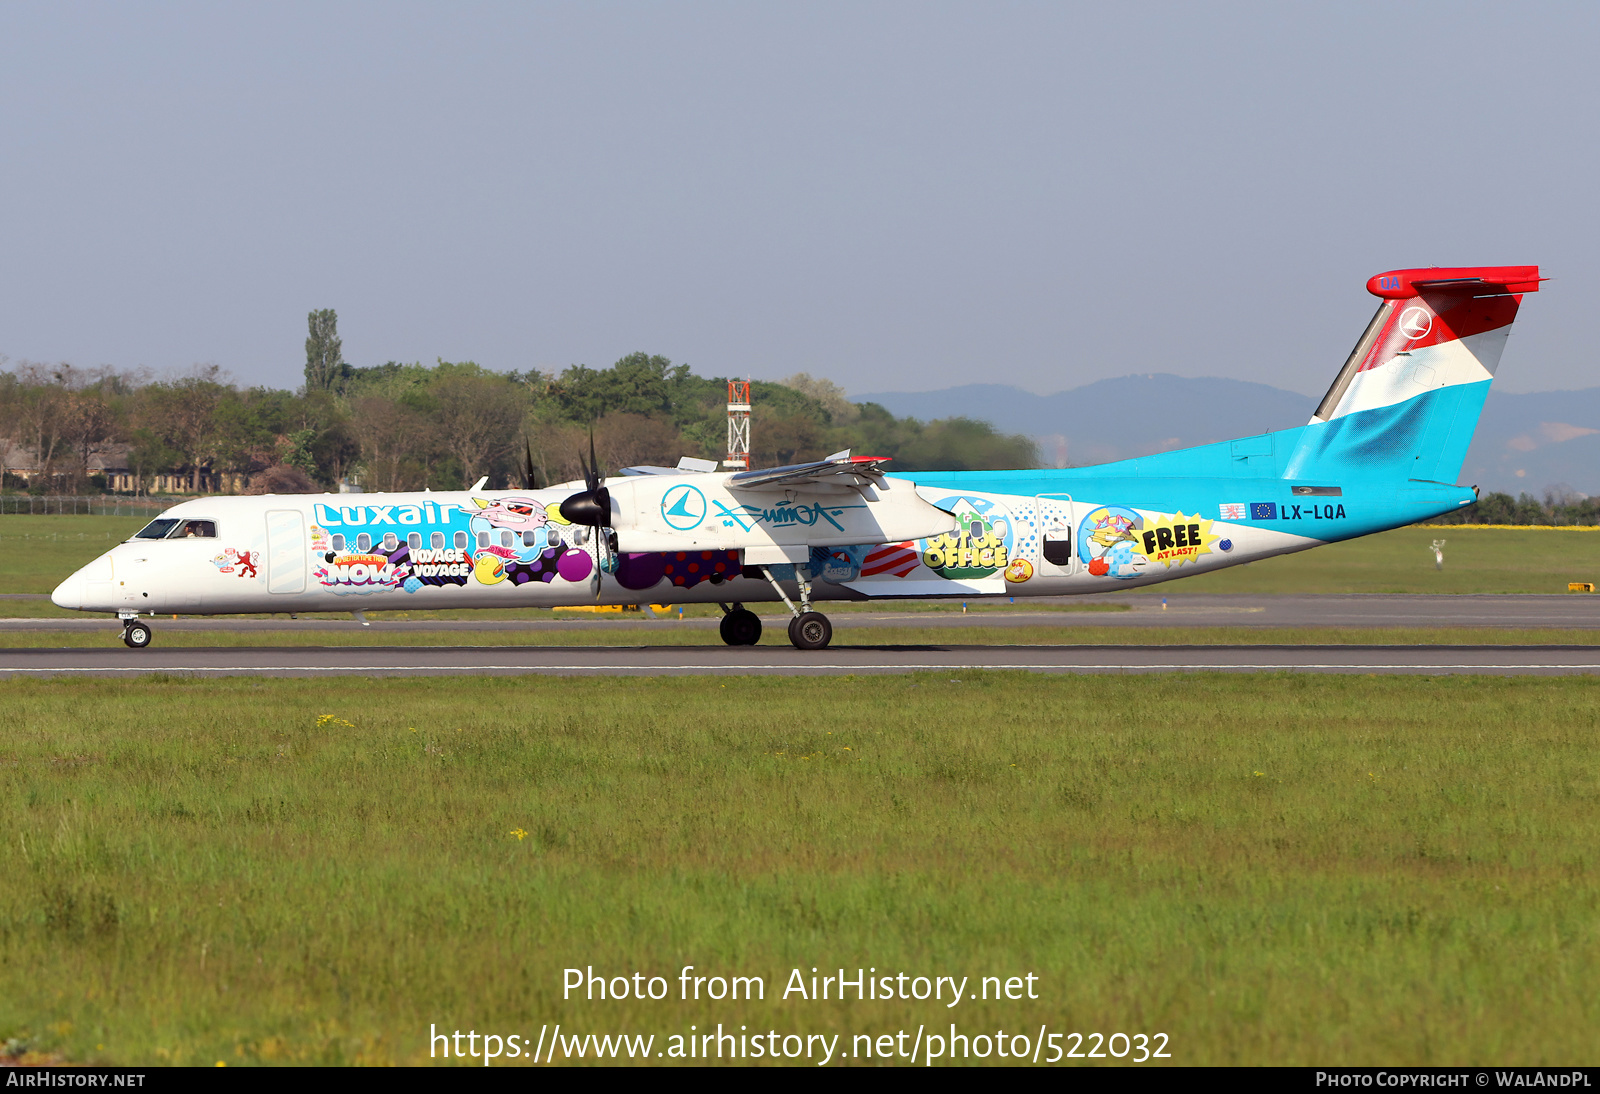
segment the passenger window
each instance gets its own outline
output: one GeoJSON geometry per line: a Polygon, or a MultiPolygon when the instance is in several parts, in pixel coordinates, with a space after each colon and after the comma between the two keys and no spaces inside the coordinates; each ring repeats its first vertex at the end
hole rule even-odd
{"type": "Polygon", "coordinates": [[[346,543],[345,536],[341,533],[332,536],[332,549],[338,552],[344,552],[346,543]]]}
{"type": "Polygon", "coordinates": [[[369,533],[360,533],[357,538],[357,550],[364,553],[370,551],[371,547],[371,538],[369,533]]]}
{"type": "Polygon", "coordinates": [[[502,530],[501,537],[501,545],[507,548],[511,548],[514,543],[514,533],[510,530],[502,530]]]}
{"type": "Polygon", "coordinates": [[[561,543],[560,534],[558,530],[554,527],[546,527],[547,544],[550,546],[556,546],[561,543]]]}
{"type": "Polygon", "coordinates": [[[454,535],[454,546],[458,549],[465,549],[468,545],[468,534],[464,531],[457,531],[454,535]]]}
{"type": "Polygon", "coordinates": [[[477,538],[479,548],[488,548],[490,539],[489,533],[485,531],[479,531],[477,538]]]}
{"type": "Polygon", "coordinates": [[[530,548],[536,546],[538,533],[533,530],[525,530],[522,534],[523,545],[530,548]]]}
{"type": "Polygon", "coordinates": [[[408,548],[412,550],[420,549],[422,544],[421,533],[413,532],[408,534],[408,548]]]}
{"type": "Polygon", "coordinates": [[[444,548],[445,541],[444,534],[438,531],[431,533],[430,540],[431,549],[439,550],[444,548]]]}
{"type": "Polygon", "coordinates": [[[382,542],[383,550],[390,552],[394,551],[398,545],[398,541],[397,536],[393,533],[385,533],[382,542]]]}

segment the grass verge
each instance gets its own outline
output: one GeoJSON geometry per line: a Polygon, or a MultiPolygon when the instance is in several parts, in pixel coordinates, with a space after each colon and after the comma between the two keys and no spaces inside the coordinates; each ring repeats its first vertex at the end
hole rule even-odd
{"type": "Polygon", "coordinates": [[[1600,969],[1600,777],[1593,744],[1600,721],[1600,682],[1583,679],[1236,676],[1058,678],[973,672],[885,679],[524,679],[13,681],[0,716],[0,816],[13,860],[0,891],[0,1039],[77,1060],[125,1063],[426,1062],[428,1026],[531,1035],[559,1021],[568,1033],[687,1034],[690,1024],[844,1036],[935,1029],[1166,1032],[1177,1064],[1566,1064],[1592,1053],[1600,969]],[[791,969],[1038,978],[1038,1000],[782,1002],[791,969]],[[763,976],[764,1002],[595,1002],[562,998],[563,968],[676,977],[686,963],[702,974],[763,976]]]}

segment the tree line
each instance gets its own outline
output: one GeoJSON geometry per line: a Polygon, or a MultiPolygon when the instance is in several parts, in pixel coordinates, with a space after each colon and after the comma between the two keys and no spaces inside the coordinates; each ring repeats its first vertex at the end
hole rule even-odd
{"type": "MultiPolygon", "coordinates": [[[[116,451],[139,482],[173,474],[195,493],[232,483],[256,493],[331,490],[348,481],[368,490],[460,489],[487,475],[493,486],[521,486],[529,460],[540,485],[579,478],[591,431],[603,470],[638,464],[674,465],[681,455],[720,460],[726,453],[726,377],[702,377],[662,356],[636,352],[602,369],[577,364],[559,372],[491,370],[473,362],[398,363],[359,368],[344,361],[334,311],[309,315],[304,387],[296,391],[234,385],[213,365],[165,380],[127,371],[25,363],[0,372],[0,482],[13,489],[25,486],[14,470],[28,470],[26,488],[38,493],[77,494],[96,490],[96,459],[116,451]]],[[[897,470],[976,470],[1037,466],[1038,455],[1031,439],[998,433],[986,423],[960,418],[924,422],[895,416],[876,404],[851,402],[836,384],[801,373],[781,382],[752,382],[752,466],[768,466],[814,459],[841,449],[894,457],[897,470]]]]}
{"type": "Polygon", "coordinates": [[[1495,492],[1482,495],[1474,504],[1426,522],[1430,525],[1484,524],[1502,525],[1587,526],[1600,525],[1600,497],[1583,497],[1570,492],[1550,492],[1541,500],[1525,492],[1516,497],[1506,493],[1495,492]]]}

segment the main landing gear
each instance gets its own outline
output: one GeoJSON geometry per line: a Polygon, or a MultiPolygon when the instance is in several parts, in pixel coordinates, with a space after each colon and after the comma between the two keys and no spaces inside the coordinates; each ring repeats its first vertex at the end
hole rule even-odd
{"type": "Polygon", "coordinates": [[[788,628],[788,635],[791,642],[798,650],[820,650],[826,648],[831,641],[832,633],[831,623],[826,616],[811,609],[811,584],[797,572],[796,578],[801,596],[800,606],[796,606],[785,593],[768,568],[762,567],[763,574],[792,613],[788,628]]]}
{"type": "Polygon", "coordinates": [[[728,646],[754,646],[759,642],[762,632],[762,624],[758,616],[748,610],[741,603],[735,602],[731,609],[725,604],[720,605],[725,613],[720,624],[720,633],[723,640],[728,646]]]}
{"type": "Polygon", "coordinates": [[[152,638],[152,631],[149,625],[139,621],[136,616],[122,617],[123,627],[122,639],[127,646],[136,649],[146,648],[150,643],[152,638]]]}

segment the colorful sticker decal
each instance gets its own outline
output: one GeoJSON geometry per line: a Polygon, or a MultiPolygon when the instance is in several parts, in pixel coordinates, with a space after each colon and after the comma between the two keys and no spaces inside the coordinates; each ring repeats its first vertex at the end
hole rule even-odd
{"type": "Polygon", "coordinates": [[[1033,575],[1033,566],[1029,561],[1023,558],[1014,558],[1008,564],[1005,571],[1005,577],[1008,582],[1020,584],[1029,580],[1033,575]]]}
{"type": "Polygon", "coordinates": [[[1250,520],[1277,520],[1277,502],[1251,502],[1250,507],[1250,520]]]}
{"type": "Polygon", "coordinates": [[[1219,508],[1219,519],[1227,521],[1237,521],[1246,519],[1246,503],[1220,503],[1219,508]]]}
{"type": "Polygon", "coordinates": [[[996,502],[980,498],[953,496],[936,501],[938,507],[952,513],[959,523],[956,532],[922,540],[921,562],[939,576],[951,580],[967,580],[991,576],[1007,568],[1013,540],[1013,522],[1009,510],[996,502]]]}
{"type": "Polygon", "coordinates": [[[860,576],[864,578],[886,573],[902,578],[912,572],[919,564],[919,551],[915,541],[905,541],[900,543],[879,545],[868,548],[861,564],[860,576]]]}
{"type": "Polygon", "coordinates": [[[241,551],[230,547],[211,560],[222,574],[235,574],[242,578],[256,578],[258,574],[258,564],[261,560],[259,552],[245,550],[241,551]]]}
{"type": "Polygon", "coordinates": [[[1091,511],[1081,523],[1078,536],[1080,558],[1086,563],[1089,575],[1132,580],[1140,575],[1148,563],[1147,557],[1139,551],[1140,535],[1144,529],[1144,519],[1139,513],[1126,507],[1104,506],[1091,511]]]}
{"type": "Polygon", "coordinates": [[[534,581],[585,581],[593,571],[593,557],[563,539],[562,526],[569,526],[553,503],[546,505],[531,497],[515,496],[492,500],[474,497],[458,507],[426,500],[418,505],[330,505],[315,503],[309,542],[320,564],[313,573],[317,581],[337,594],[366,594],[396,588],[413,594],[429,587],[504,584],[512,588],[534,581]]]}
{"type": "Polygon", "coordinates": [[[473,497],[461,510],[469,515],[469,533],[477,548],[472,574],[480,584],[492,585],[509,580],[515,587],[533,581],[549,583],[559,576],[568,581],[580,581],[589,577],[594,565],[588,553],[570,547],[562,540],[558,524],[570,524],[557,514],[552,518],[551,507],[531,498],[514,496],[493,501],[473,497]]]}
{"type": "Polygon", "coordinates": [[[326,565],[315,570],[314,575],[319,582],[338,594],[373,592],[385,588],[399,588],[409,577],[409,565],[394,562],[387,552],[364,552],[338,555],[330,552],[333,556],[326,565]]]}
{"type": "Polygon", "coordinates": [[[843,547],[817,547],[812,549],[809,566],[813,579],[841,585],[861,577],[863,560],[868,548],[860,546],[843,547]]]}
{"type": "Polygon", "coordinates": [[[691,588],[707,580],[718,582],[738,577],[741,573],[740,552],[736,550],[699,551],[664,553],[630,553],[621,555],[615,569],[616,581],[625,589],[640,591],[648,589],[668,578],[676,588],[691,588]]]}
{"type": "Polygon", "coordinates": [[[470,553],[464,548],[420,548],[408,552],[411,575],[403,584],[407,592],[415,592],[425,586],[465,585],[468,580],[472,561],[470,553]]]}
{"type": "Polygon", "coordinates": [[[1185,517],[1181,512],[1173,516],[1158,515],[1150,519],[1140,534],[1136,548],[1153,562],[1160,562],[1167,568],[1197,561],[1200,555],[1211,553],[1211,546],[1219,537],[1211,532],[1212,521],[1199,516],[1185,517]]]}

